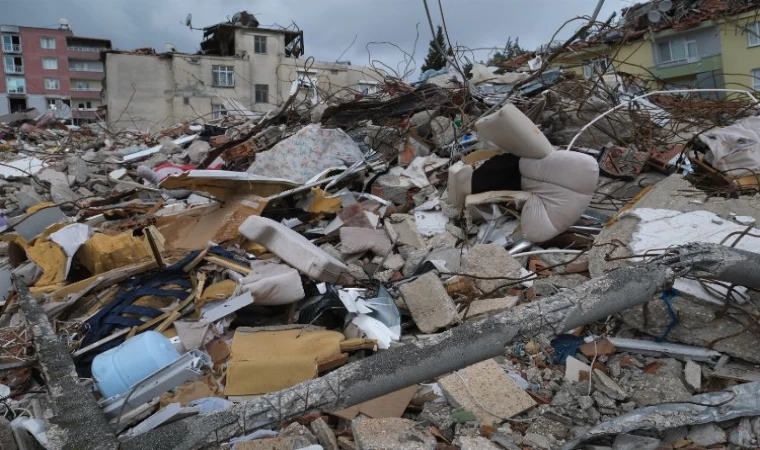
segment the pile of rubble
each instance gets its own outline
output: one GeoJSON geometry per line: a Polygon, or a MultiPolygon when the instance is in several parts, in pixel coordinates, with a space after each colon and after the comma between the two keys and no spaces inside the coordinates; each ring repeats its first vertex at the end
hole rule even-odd
{"type": "Polygon", "coordinates": [[[747,448],[760,445],[760,381],[757,328],[759,183],[760,146],[735,139],[760,131],[753,109],[735,101],[717,122],[694,106],[703,100],[658,95],[642,98],[640,88],[613,74],[594,84],[557,69],[543,70],[540,58],[504,75],[478,64],[467,81],[451,68],[415,86],[389,79],[381,93],[346,103],[293,106],[297,94],[274,113],[256,117],[240,106],[219,122],[179,125],[152,136],[135,131],[111,132],[101,125],[68,127],[32,111],[0,119],[1,252],[0,281],[0,448],[111,448],[360,449],[698,449],[718,445],[747,448]]]}

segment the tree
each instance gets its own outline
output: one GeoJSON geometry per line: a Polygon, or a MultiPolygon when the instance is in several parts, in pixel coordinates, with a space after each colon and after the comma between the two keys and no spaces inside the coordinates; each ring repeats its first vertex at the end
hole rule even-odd
{"type": "Polygon", "coordinates": [[[422,72],[432,69],[435,70],[440,70],[446,66],[446,60],[445,55],[447,51],[447,48],[442,26],[437,26],[437,32],[435,38],[431,40],[428,54],[422,67],[421,68],[422,72]],[[438,46],[444,52],[442,53],[439,51],[438,46]],[[438,45],[435,45],[437,41],[438,45]]]}
{"type": "Polygon", "coordinates": [[[502,51],[498,51],[488,60],[487,65],[492,66],[497,66],[506,61],[508,61],[528,53],[528,52],[519,45],[519,38],[515,38],[514,41],[509,37],[502,51]]]}

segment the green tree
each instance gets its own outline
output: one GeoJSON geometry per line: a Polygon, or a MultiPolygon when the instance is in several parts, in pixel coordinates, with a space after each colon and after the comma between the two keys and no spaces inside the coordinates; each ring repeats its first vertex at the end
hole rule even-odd
{"type": "Polygon", "coordinates": [[[488,60],[487,65],[492,66],[498,66],[500,63],[511,60],[527,53],[529,53],[519,45],[519,38],[513,39],[509,37],[502,51],[498,51],[488,60]]]}
{"type": "Polygon", "coordinates": [[[428,54],[422,67],[421,68],[422,72],[430,69],[439,70],[446,66],[446,60],[445,55],[448,49],[447,48],[442,26],[437,26],[437,32],[435,38],[431,40],[428,54]],[[444,53],[442,53],[438,50],[438,46],[442,49],[444,53]],[[438,44],[436,47],[436,41],[438,44]]]}

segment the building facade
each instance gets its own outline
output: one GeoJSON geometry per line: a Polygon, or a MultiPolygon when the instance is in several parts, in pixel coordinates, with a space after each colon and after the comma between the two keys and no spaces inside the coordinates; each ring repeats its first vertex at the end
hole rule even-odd
{"type": "Polygon", "coordinates": [[[106,39],[90,38],[75,36],[63,18],[60,28],[56,29],[27,27],[10,25],[0,25],[1,53],[4,75],[0,80],[0,115],[35,107],[40,113],[52,109],[59,111],[58,116],[63,119],[72,119],[74,123],[96,120],[95,110],[101,103],[101,92],[104,76],[104,67],[99,53],[111,48],[111,42],[106,39]]]}
{"type": "MultiPolygon", "coordinates": [[[[717,2],[718,7],[711,10],[703,9],[701,14],[686,17],[682,22],[674,21],[665,26],[649,26],[648,30],[626,30],[623,37],[605,42],[580,46],[560,57],[560,65],[589,79],[612,67],[619,73],[631,74],[654,87],[668,89],[688,88],[760,90],[760,7],[748,2],[717,2]]],[[[656,1],[638,7],[649,5],[658,6],[656,1]]],[[[674,1],[674,9],[681,3],[674,1]]],[[[714,93],[711,97],[723,97],[714,93]]]]}
{"type": "Polygon", "coordinates": [[[107,80],[103,95],[107,106],[109,129],[133,128],[145,131],[153,131],[185,121],[202,122],[219,118],[227,113],[227,99],[234,100],[248,110],[261,113],[273,110],[287,100],[295,88],[299,87],[299,101],[313,101],[331,96],[349,97],[361,92],[372,93],[384,76],[368,68],[348,64],[317,62],[312,59],[303,59],[303,32],[260,28],[254,18],[254,24],[226,23],[205,28],[201,54],[185,54],[174,52],[159,54],[141,54],[137,52],[108,52],[104,55],[107,80]]]}

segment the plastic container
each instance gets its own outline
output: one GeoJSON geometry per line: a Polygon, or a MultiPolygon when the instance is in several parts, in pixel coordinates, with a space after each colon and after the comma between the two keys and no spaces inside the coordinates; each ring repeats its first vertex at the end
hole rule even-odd
{"type": "Polygon", "coordinates": [[[168,338],[155,331],[147,331],[126,341],[122,344],[95,357],[92,366],[92,374],[99,392],[106,398],[112,397],[124,393],[141,380],[178,359],[180,355],[168,338]]]}
{"type": "Polygon", "coordinates": [[[498,111],[477,121],[475,125],[480,136],[500,148],[521,158],[542,159],[553,152],[554,148],[542,132],[529,118],[513,105],[509,103],[498,111]]]}
{"type": "Polygon", "coordinates": [[[348,271],[347,267],[341,262],[310,242],[304,237],[281,223],[260,216],[250,216],[239,228],[240,233],[248,239],[261,245],[292,267],[314,279],[323,282],[335,283],[341,274],[348,271]]]}

